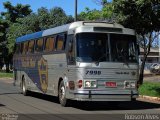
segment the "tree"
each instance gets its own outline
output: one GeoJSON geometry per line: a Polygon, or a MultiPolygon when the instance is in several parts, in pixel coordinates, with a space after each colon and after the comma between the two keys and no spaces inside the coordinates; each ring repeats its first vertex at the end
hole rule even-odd
{"type": "Polygon", "coordinates": [[[14,6],[8,1],[3,3],[4,7],[7,11],[5,12],[1,12],[0,25],[0,45],[2,45],[3,49],[1,49],[2,53],[6,52],[4,53],[6,54],[2,54],[2,57],[5,62],[7,70],[5,71],[9,72],[9,65],[12,61],[11,62],[12,58],[13,53],[12,55],[12,53],[8,53],[10,50],[10,46],[8,44],[8,33],[10,32],[9,29],[10,31],[10,26],[12,26],[12,24],[16,23],[17,18],[22,18],[26,16],[32,12],[32,11],[29,7],[31,6],[27,5],[17,4],[18,5],[14,6]]]}
{"type": "Polygon", "coordinates": [[[94,1],[102,5],[103,6],[101,10],[97,10],[95,9],[91,10],[88,8],[85,9],[85,11],[81,12],[79,16],[77,17],[81,20],[85,20],[100,21],[106,21],[110,22],[114,21],[114,17],[115,19],[113,11],[113,7],[112,3],[108,2],[102,2],[102,3],[99,1],[94,1]]]}
{"type": "Polygon", "coordinates": [[[6,29],[8,26],[7,22],[4,20],[3,19],[1,15],[0,18],[0,68],[2,68],[4,60],[3,58],[7,55],[5,55],[6,47],[6,37],[5,39],[6,33],[6,29]]]}
{"type": "Polygon", "coordinates": [[[17,17],[18,18],[22,18],[30,14],[32,11],[30,8],[30,5],[26,5],[18,4],[15,6],[14,6],[8,1],[3,3],[5,9],[7,9],[7,11],[6,12],[2,12],[1,15],[5,17],[5,20],[8,20],[9,24],[11,21],[12,23],[16,22],[17,17]]]}
{"type": "Polygon", "coordinates": [[[14,47],[16,38],[21,36],[27,34],[31,33],[36,32],[50,28],[65,24],[69,23],[74,21],[73,17],[69,16],[67,16],[63,10],[62,8],[56,7],[50,10],[47,9],[43,7],[38,9],[37,13],[33,13],[23,18],[20,18],[16,19],[17,22],[13,24],[8,28],[9,30],[7,34],[7,39],[8,43],[7,47],[9,48],[9,52],[11,55],[14,51],[14,47]]]}
{"type": "Polygon", "coordinates": [[[90,10],[89,8],[85,8],[85,11],[81,12],[79,16],[78,15],[78,19],[87,20],[93,20],[94,21],[95,20],[102,19],[102,17],[100,13],[102,13],[98,10],[94,9],[95,10],[90,10]]]}
{"type": "Polygon", "coordinates": [[[67,16],[63,9],[59,7],[56,7],[50,10],[50,23],[49,28],[59,26],[65,24],[70,23],[74,21],[74,18],[71,16],[67,16]]]}
{"type": "Polygon", "coordinates": [[[141,44],[144,49],[144,53],[142,61],[142,63],[140,71],[139,83],[142,84],[143,82],[143,77],[145,62],[150,51],[150,47],[151,47],[153,41],[158,37],[160,30],[160,1],[158,0],[118,0],[113,0],[114,9],[114,13],[115,11],[117,17],[117,21],[125,26],[136,30],[137,34],[141,37],[140,42],[143,44],[141,44]],[[156,33],[156,35],[153,35],[153,33],[156,33]]]}

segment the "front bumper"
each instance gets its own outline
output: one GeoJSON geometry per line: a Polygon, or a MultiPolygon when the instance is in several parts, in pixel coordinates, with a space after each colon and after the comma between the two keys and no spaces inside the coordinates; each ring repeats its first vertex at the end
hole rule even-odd
{"type": "Polygon", "coordinates": [[[126,90],[122,90],[108,91],[104,90],[106,91],[102,90],[76,90],[74,91],[70,91],[67,98],[74,100],[83,101],[130,101],[134,98],[137,98],[138,96],[138,92],[136,91],[126,90]]]}

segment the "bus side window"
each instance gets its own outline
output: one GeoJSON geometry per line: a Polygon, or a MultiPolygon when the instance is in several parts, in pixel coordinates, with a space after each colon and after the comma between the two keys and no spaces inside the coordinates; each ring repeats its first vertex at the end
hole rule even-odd
{"type": "Polygon", "coordinates": [[[43,51],[47,52],[54,51],[54,49],[55,37],[53,36],[51,37],[45,38],[45,50],[43,51]]]}
{"type": "Polygon", "coordinates": [[[65,36],[63,33],[62,35],[58,35],[57,38],[56,46],[56,50],[61,51],[59,50],[64,50],[65,49],[65,45],[66,41],[65,36]]]}
{"type": "Polygon", "coordinates": [[[21,43],[20,46],[20,53],[22,54],[23,53],[23,49],[24,43],[21,43]]]}
{"type": "Polygon", "coordinates": [[[16,48],[15,53],[18,54],[20,53],[20,44],[16,44],[16,48]]]}
{"type": "Polygon", "coordinates": [[[43,50],[43,39],[42,38],[37,40],[36,39],[36,43],[35,50],[37,52],[42,52],[43,50]]]}
{"type": "Polygon", "coordinates": [[[28,50],[28,42],[24,42],[22,53],[22,54],[26,54],[28,50]]]}
{"type": "Polygon", "coordinates": [[[29,53],[33,53],[34,51],[34,40],[30,41],[29,40],[29,44],[28,51],[29,53]]]}

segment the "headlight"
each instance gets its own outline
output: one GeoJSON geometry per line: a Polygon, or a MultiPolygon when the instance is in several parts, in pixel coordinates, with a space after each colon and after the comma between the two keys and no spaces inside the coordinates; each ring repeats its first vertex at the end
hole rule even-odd
{"type": "Polygon", "coordinates": [[[97,83],[96,80],[86,80],[84,83],[84,87],[87,88],[96,88],[97,87],[97,83]]]}
{"type": "Polygon", "coordinates": [[[126,81],[124,83],[124,87],[126,88],[130,88],[130,82],[126,81]]]}
{"type": "Polygon", "coordinates": [[[135,88],[136,84],[135,86],[135,82],[130,82],[130,86],[131,88],[135,88]]]}
{"type": "Polygon", "coordinates": [[[155,65],[155,69],[159,69],[159,68],[158,64],[156,67],[155,65]]]}
{"type": "Polygon", "coordinates": [[[135,88],[136,87],[135,82],[127,81],[125,81],[124,84],[124,88],[135,88]]]}

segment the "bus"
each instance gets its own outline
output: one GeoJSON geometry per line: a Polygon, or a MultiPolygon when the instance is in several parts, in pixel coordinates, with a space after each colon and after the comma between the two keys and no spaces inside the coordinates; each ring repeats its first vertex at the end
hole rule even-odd
{"type": "Polygon", "coordinates": [[[22,36],[16,39],[16,48],[15,53],[13,58],[14,70],[14,83],[16,84],[25,96],[30,91],[41,93],[58,97],[59,101],[62,106],[67,106],[70,101],[112,101],[130,101],[135,100],[138,96],[138,86],[137,82],[139,77],[138,52],[138,47],[136,39],[135,31],[129,28],[125,28],[121,25],[116,23],[96,22],[79,21],[68,24],[22,36]]]}

